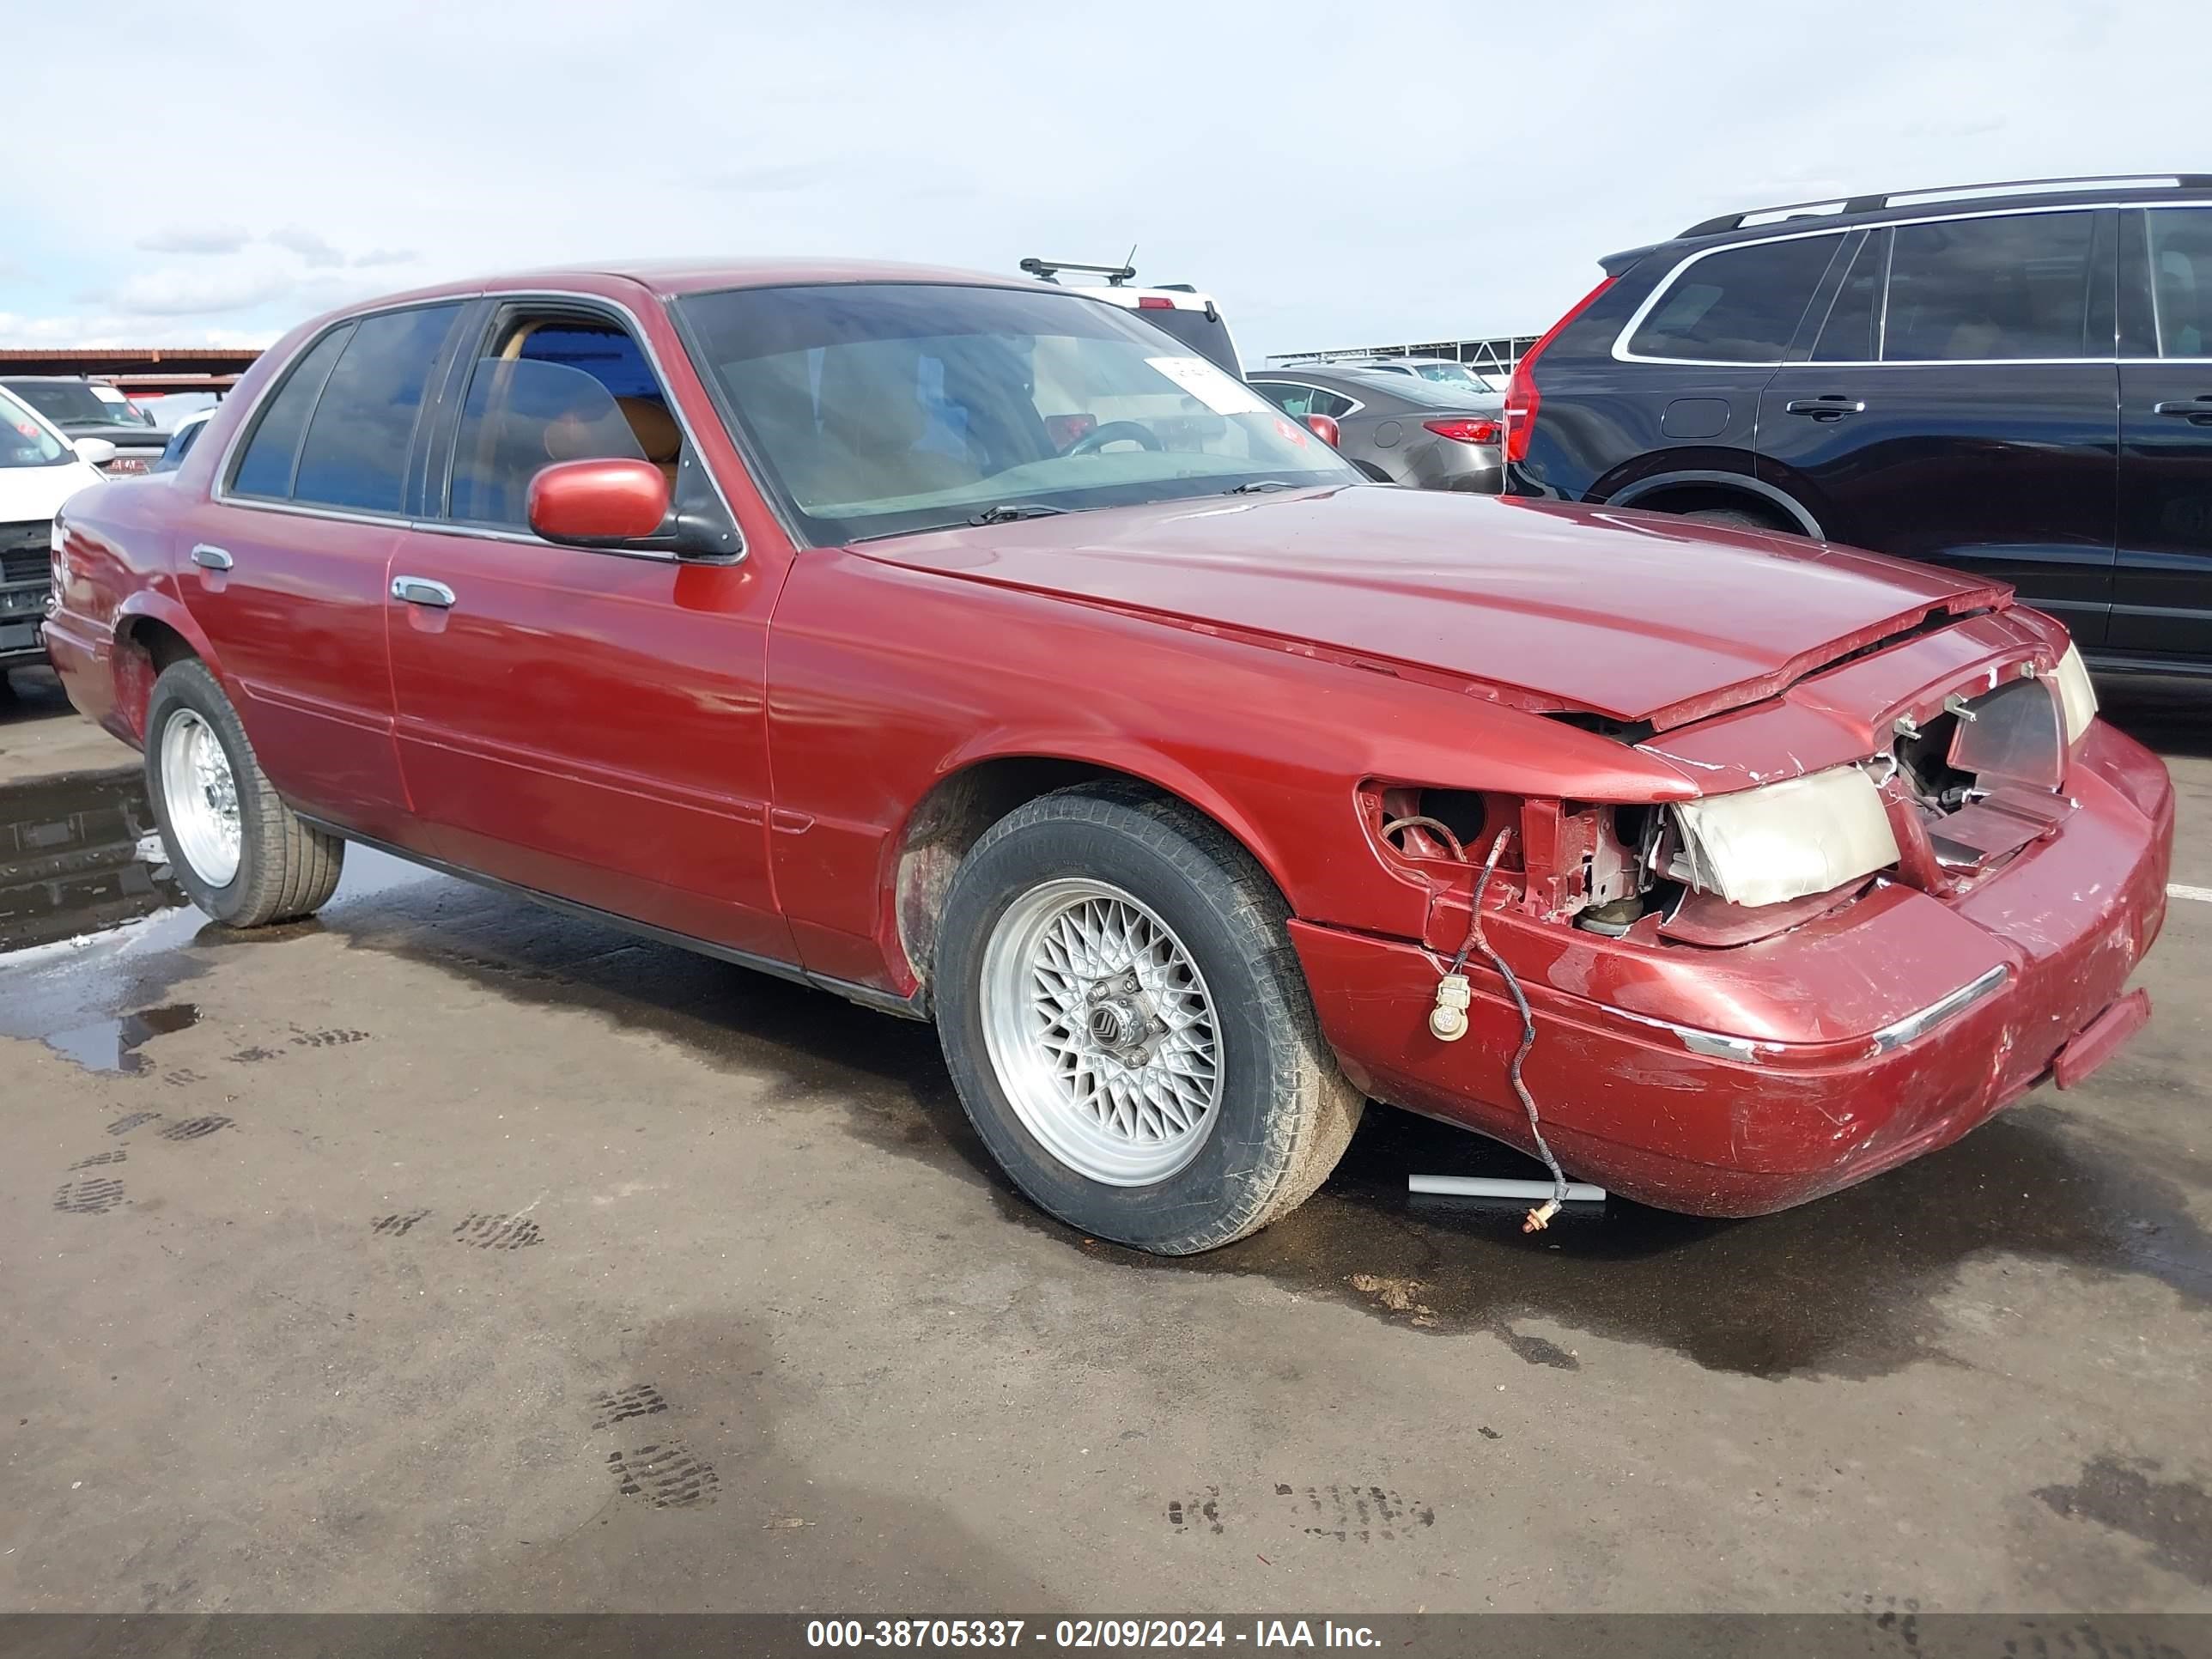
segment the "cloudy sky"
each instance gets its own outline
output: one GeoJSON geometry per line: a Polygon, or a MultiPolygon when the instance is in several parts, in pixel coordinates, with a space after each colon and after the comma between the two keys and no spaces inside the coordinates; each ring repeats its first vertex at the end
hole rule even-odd
{"type": "Polygon", "coordinates": [[[11,6],[4,27],[11,61],[67,69],[10,81],[8,167],[0,174],[0,344],[259,343],[334,303],[476,271],[623,255],[821,252],[1011,270],[1025,253],[1112,261],[1134,243],[1145,279],[1197,283],[1223,301],[1248,359],[1287,349],[1540,329],[1594,281],[1598,254],[1664,236],[1711,212],[1844,191],[2070,173],[2209,167],[2198,64],[2206,0],[1559,0],[1517,6],[1469,1],[944,0],[627,0],[299,5],[293,0],[208,0],[191,7],[137,7],[92,34],[81,8],[11,6]]]}

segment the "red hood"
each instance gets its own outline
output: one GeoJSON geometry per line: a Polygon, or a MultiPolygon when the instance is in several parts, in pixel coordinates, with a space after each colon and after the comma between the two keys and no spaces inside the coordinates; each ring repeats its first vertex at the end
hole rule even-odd
{"type": "Polygon", "coordinates": [[[1821,543],[1705,526],[1652,514],[1373,486],[1090,512],[888,539],[854,550],[872,558],[1141,612],[1166,620],[1453,678],[1538,711],[1580,710],[1663,729],[1764,697],[1849,652],[1919,625],[1931,614],[2008,605],[2008,588],[1821,543]]]}

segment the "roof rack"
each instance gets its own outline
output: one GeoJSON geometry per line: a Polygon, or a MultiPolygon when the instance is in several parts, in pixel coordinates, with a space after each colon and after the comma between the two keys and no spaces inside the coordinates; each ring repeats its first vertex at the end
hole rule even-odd
{"type": "Polygon", "coordinates": [[[1030,257],[1019,260],[1019,270],[1048,283],[1055,283],[1058,272],[1067,271],[1097,275],[1105,277],[1108,287],[1119,287],[1133,279],[1137,274],[1133,264],[1107,265],[1052,260],[1030,257]]]}
{"type": "Polygon", "coordinates": [[[2212,191],[2212,173],[2160,173],[2035,179],[1824,198],[1723,215],[1695,224],[1679,234],[1678,240],[1735,230],[1755,222],[1826,214],[1856,214],[1907,204],[1972,199],[2014,192],[2028,193],[2118,185],[2141,190],[2212,191]]]}

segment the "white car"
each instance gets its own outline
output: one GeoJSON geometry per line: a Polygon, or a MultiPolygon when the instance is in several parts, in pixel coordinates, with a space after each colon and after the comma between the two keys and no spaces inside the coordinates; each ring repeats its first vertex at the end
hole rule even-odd
{"type": "Polygon", "coordinates": [[[175,471],[190,452],[215,410],[214,404],[184,416],[169,431],[168,442],[161,455],[149,464],[147,471],[150,476],[175,471]]]}
{"type": "Polygon", "coordinates": [[[51,587],[52,522],[65,501],[81,489],[103,482],[99,465],[113,456],[113,446],[104,440],[86,438],[72,441],[22,400],[0,389],[0,671],[45,660],[40,629],[51,587]]]}
{"type": "Polygon", "coordinates": [[[1088,265],[1030,258],[1021,260],[1020,270],[1054,285],[1138,313],[1140,316],[1216,366],[1241,379],[1243,372],[1231,334],[1213,297],[1186,285],[1135,286],[1133,266],[1088,265]],[[1103,284],[1062,284],[1056,278],[1063,270],[1106,276],[1103,284]]]}

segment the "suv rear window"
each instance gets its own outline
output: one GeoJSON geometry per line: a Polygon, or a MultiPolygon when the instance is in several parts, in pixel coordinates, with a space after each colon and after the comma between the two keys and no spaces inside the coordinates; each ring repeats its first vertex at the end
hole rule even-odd
{"type": "Polygon", "coordinates": [[[1893,233],[1882,356],[1887,362],[2084,357],[2089,304],[2093,212],[2084,211],[2005,216],[1897,226],[1893,233]]]}
{"type": "Polygon", "coordinates": [[[1217,314],[1211,317],[1203,310],[1149,308],[1133,313],[1233,375],[1243,375],[1228,328],[1217,314]]]}
{"type": "Polygon", "coordinates": [[[2148,214],[2154,306],[2160,356],[2172,358],[2212,357],[2212,210],[2155,210],[2148,214]]]}
{"type": "Polygon", "coordinates": [[[1636,356],[1732,363],[1780,363],[1815,289],[1842,240],[1840,234],[1805,237],[1720,250],[1696,259],[1678,272],[1631,339],[1628,349],[1636,356]]]}

